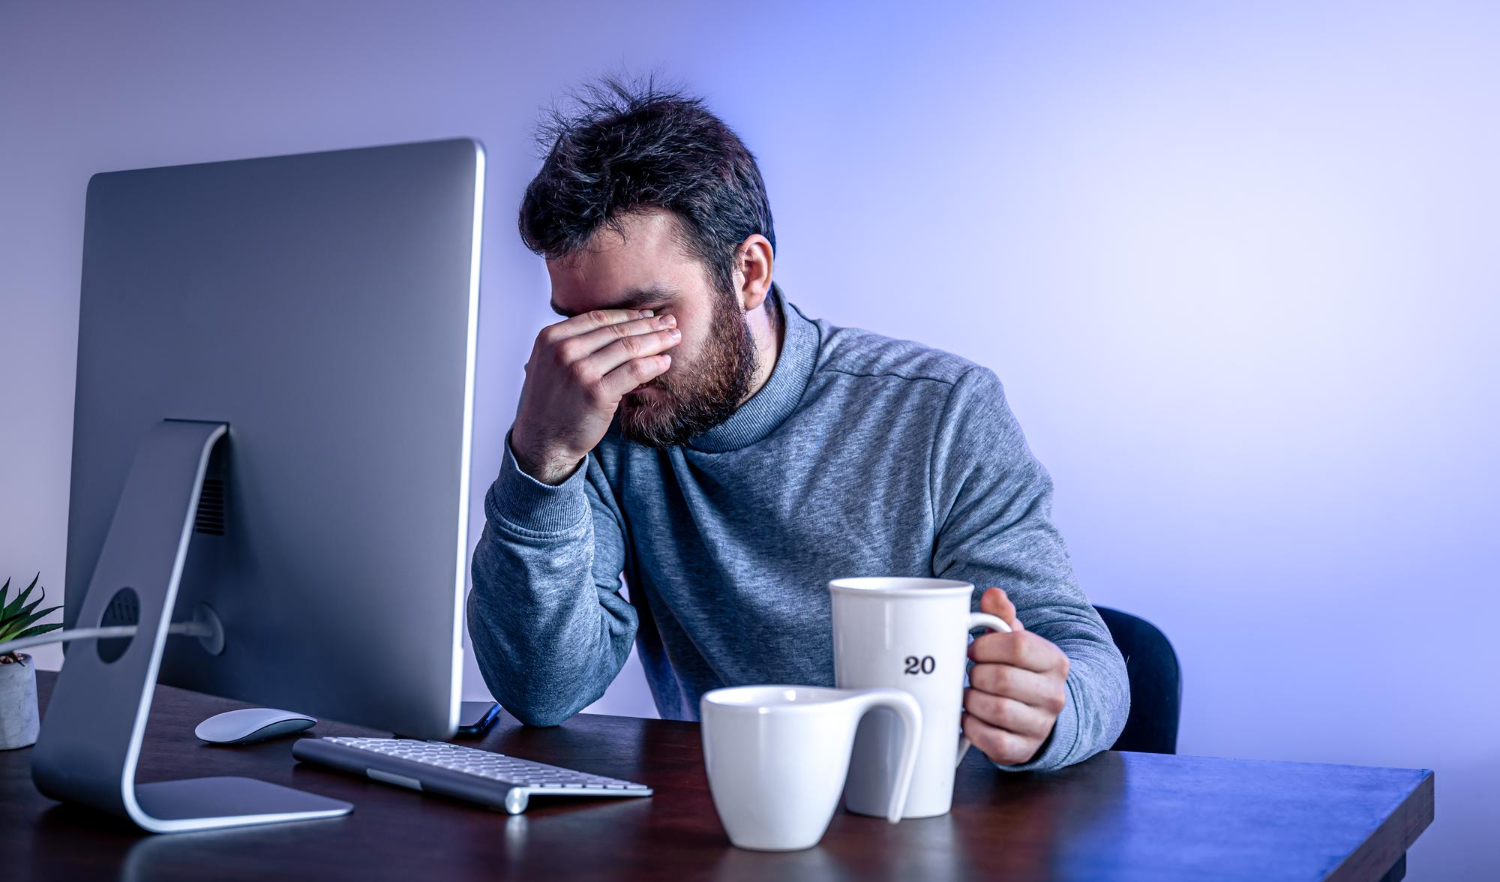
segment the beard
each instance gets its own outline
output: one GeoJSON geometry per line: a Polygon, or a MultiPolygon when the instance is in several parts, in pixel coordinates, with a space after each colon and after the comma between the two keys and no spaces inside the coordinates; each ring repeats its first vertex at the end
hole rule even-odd
{"type": "Polygon", "coordinates": [[[746,396],[758,367],[757,353],[749,324],[734,298],[721,294],[715,297],[709,336],[699,357],[691,364],[674,363],[668,372],[637,388],[646,391],[643,396],[627,396],[620,405],[618,416],[621,433],[625,439],[656,449],[662,449],[683,444],[693,437],[724,422],[735,412],[746,396]]]}

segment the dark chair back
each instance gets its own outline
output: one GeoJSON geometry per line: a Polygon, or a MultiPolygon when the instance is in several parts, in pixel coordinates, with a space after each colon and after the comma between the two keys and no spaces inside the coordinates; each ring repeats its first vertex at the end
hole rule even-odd
{"type": "Polygon", "coordinates": [[[1149,622],[1136,616],[1106,607],[1096,607],[1126,661],[1131,697],[1131,707],[1125,728],[1111,749],[1175,755],[1179,725],[1182,691],[1182,677],[1177,655],[1165,634],[1149,622]]]}

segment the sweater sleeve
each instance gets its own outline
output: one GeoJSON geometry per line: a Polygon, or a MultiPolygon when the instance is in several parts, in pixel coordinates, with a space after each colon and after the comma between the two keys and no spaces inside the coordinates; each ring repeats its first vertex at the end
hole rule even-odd
{"type": "Polygon", "coordinates": [[[478,665],[494,698],[525,725],[556,726],[603,695],[628,658],[638,625],[636,610],[619,592],[626,551],[623,517],[594,454],[559,486],[541,483],[519,469],[507,433],[502,471],[485,496],[486,524],[474,553],[467,616],[478,665]]]}
{"type": "Polygon", "coordinates": [[[985,588],[1004,588],[1025,627],[1055,644],[1070,658],[1065,704],[1048,739],[1029,763],[999,768],[1009,771],[1058,768],[1077,763],[1110,746],[1123,730],[1130,705],[1126,666],[1106,627],[1078,584],[1063,541],[1051,520],[1052,482],[1044,467],[1034,458],[1006,401],[1001,383],[991,370],[977,366],[965,373],[952,389],[938,428],[932,463],[934,522],[939,524],[932,569],[936,576],[973,582],[975,609],[985,588]]]}

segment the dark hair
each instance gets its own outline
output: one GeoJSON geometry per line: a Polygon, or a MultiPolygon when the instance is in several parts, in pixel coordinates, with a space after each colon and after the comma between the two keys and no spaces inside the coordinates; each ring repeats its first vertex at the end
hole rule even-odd
{"type": "Polygon", "coordinates": [[[601,226],[622,232],[622,219],[634,210],[651,207],[668,209],[677,216],[684,245],[708,267],[711,279],[721,292],[731,292],[735,249],[746,237],[759,232],[776,248],[772,217],[762,177],[754,158],[739,137],[697,99],[672,88],[658,88],[654,76],[634,84],[610,75],[571,94],[571,106],[551,108],[538,129],[537,140],[545,154],[541,170],[527,187],[519,213],[520,236],[528,249],[550,260],[566,257],[584,248],[601,226]]]}

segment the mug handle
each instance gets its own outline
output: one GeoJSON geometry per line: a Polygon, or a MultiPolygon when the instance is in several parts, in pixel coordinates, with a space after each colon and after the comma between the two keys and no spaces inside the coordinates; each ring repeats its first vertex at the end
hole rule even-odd
{"type": "Polygon", "coordinates": [[[887,818],[891,825],[899,822],[904,809],[913,775],[920,745],[922,720],[920,705],[912,695],[904,690],[888,688],[863,690],[856,696],[857,708],[856,720],[862,718],[867,711],[877,707],[887,708],[895,712],[902,721],[904,734],[901,753],[887,818]]]}
{"type": "MultiPolygon", "coordinates": [[[[968,630],[984,627],[997,632],[1009,633],[1013,630],[1005,621],[991,614],[974,612],[970,614],[968,621],[968,630]]],[[[969,738],[961,732],[959,738],[955,766],[961,763],[971,745],[969,738]]]]}

